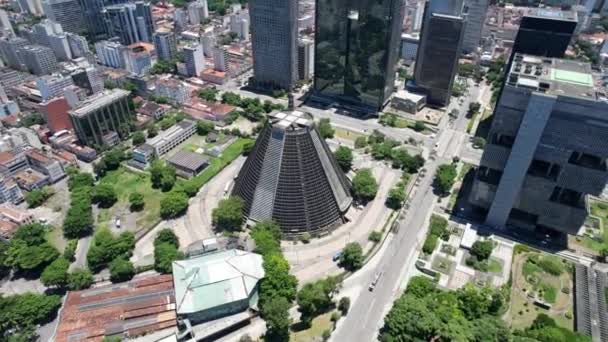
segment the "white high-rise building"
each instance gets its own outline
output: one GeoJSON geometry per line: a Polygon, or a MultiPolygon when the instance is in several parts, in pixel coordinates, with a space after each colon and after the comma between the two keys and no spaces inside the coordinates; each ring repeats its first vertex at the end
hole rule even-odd
{"type": "Polygon", "coordinates": [[[42,100],[47,101],[50,99],[63,95],[63,89],[73,85],[72,77],[65,77],[58,74],[54,74],[41,77],[36,80],[37,87],[40,92],[42,100]]]}
{"type": "Polygon", "coordinates": [[[203,46],[203,51],[205,56],[208,57],[212,57],[213,55],[214,48],[215,44],[215,38],[212,32],[205,32],[201,37],[201,42],[203,46]]]}
{"type": "Polygon", "coordinates": [[[66,34],[71,53],[74,58],[85,57],[91,55],[91,51],[89,49],[88,43],[85,37],[70,33],[66,34]]]}
{"type": "Polygon", "coordinates": [[[45,75],[50,74],[57,69],[57,60],[53,51],[49,47],[38,45],[28,45],[19,49],[18,53],[21,57],[25,65],[30,72],[36,75],[45,75]]]}
{"type": "Polygon", "coordinates": [[[20,6],[21,11],[28,13],[35,16],[39,16],[43,14],[43,10],[42,5],[40,0],[18,0],[19,8],[20,6]]]}
{"type": "Polygon", "coordinates": [[[82,9],[78,0],[45,0],[41,3],[46,16],[53,21],[60,24],[64,31],[80,34],[87,32],[82,9]]]}
{"type": "Polygon", "coordinates": [[[184,9],[178,8],[174,11],[174,24],[177,31],[180,32],[186,27],[188,21],[188,17],[187,13],[184,9]]]}
{"type": "Polygon", "coordinates": [[[239,39],[244,40],[249,40],[249,21],[248,17],[242,13],[238,14],[234,14],[230,16],[230,31],[236,33],[239,39]]]}
{"type": "Polygon", "coordinates": [[[224,72],[228,71],[227,58],[227,52],[225,48],[221,47],[216,47],[214,50],[213,54],[214,64],[214,68],[216,71],[220,71],[224,72]]]}
{"type": "Polygon", "coordinates": [[[125,66],[124,53],[125,47],[119,43],[115,42],[103,41],[95,43],[95,48],[99,63],[103,65],[108,66],[115,68],[124,68],[125,66]]]}
{"type": "Polygon", "coordinates": [[[195,25],[196,25],[200,24],[202,19],[201,16],[201,4],[196,2],[193,2],[188,5],[188,17],[190,24],[195,25]]]}
{"type": "Polygon", "coordinates": [[[205,61],[203,52],[203,48],[201,44],[192,44],[194,45],[187,46],[183,49],[185,65],[186,65],[186,70],[189,76],[199,77],[205,67],[205,61]]]}
{"type": "Polygon", "coordinates": [[[202,19],[205,19],[209,17],[208,2],[207,0],[199,0],[199,2],[201,5],[201,13],[202,19]]]}
{"type": "Polygon", "coordinates": [[[14,31],[11,23],[10,22],[9,17],[6,11],[2,10],[0,10],[0,25],[2,29],[2,31],[8,32],[14,35],[14,31]]]}
{"type": "Polygon", "coordinates": [[[159,59],[164,60],[170,60],[176,56],[177,52],[176,38],[174,33],[166,29],[159,29],[154,33],[153,39],[157,55],[159,59]]]}

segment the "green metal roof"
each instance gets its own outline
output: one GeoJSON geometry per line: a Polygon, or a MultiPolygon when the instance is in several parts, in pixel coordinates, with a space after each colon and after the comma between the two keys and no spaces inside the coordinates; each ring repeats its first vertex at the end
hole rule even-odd
{"type": "Polygon", "coordinates": [[[256,254],[239,250],[229,250],[202,255],[190,259],[173,262],[173,275],[176,299],[177,313],[182,314],[197,312],[233,302],[249,298],[254,290],[258,281],[264,277],[264,271],[262,265],[262,257],[256,254]]]}
{"type": "Polygon", "coordinates": [[[589,86],[593,86],[593,79],[591,74],[584,73],[559,69],[552,69],[552,73],[551,77],[553,81],[565,82],[580,85],[589,86]]]}

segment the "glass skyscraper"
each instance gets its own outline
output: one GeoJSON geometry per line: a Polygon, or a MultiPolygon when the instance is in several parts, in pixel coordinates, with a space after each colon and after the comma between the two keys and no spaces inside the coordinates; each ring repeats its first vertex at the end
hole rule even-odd
{"type": "Polygon", "coordinates": [[[387,101],[394,88],[395,66],[398,58],[402,17],[403,19],[402,0],[316,0],[316,18],[314,99],[360,109],[366,112],[379,112],[387,101]]]}

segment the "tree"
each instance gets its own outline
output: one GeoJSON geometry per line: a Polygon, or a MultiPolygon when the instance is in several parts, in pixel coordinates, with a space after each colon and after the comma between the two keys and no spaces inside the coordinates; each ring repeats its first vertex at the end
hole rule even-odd
{"type": "Polygon", "coordinates": [[[59,257],[45,268],[41,275],[40,279],[43,284],[48,287],[62,287],[66,285],[67,281],[68,269],[70,265],[69,261],[62,257],[59,257]]]}
{"type": "Polygon", "coordinates": [[[224,92],[221,97],[222,99],[222,103],[228,104],[234,106],[240,106],[241,102],[241,98],[238,94],[231,92],[224,92]]]}
{"type": "Polygon", "coordinates": [[[75,260],[75,254],[78,244],[78,240],[74,239],[70,240],[69,240],[63,252],[63,257],[67,260],[71,262],[75,260]]]}
{"type": "Polygon", "coordinates": [[[24,127],[30,127],[34,125],[41,125],[45,124],[45,122],[44,118],[40,113],[36,112],[32,112],[23,116],[19,118],[19,124],[24,127]]]}
{"type": "Polygon", "coordinates": [[[129,196],[130,210],[133,211],[139,211],[143,209],[145,205],[144,197],[142,193],[136,192],[132,192],[129,196]]]}
{"type": "Polygon", "coordinates": [[[242,154],[245,156],[249,155],[250,153],[253,149],[254,145],[254,141],[247,141],[243,146],[243,150],[242,154]]]}
{"type": "Polygon", "coordinates": [[[213,209],[212,214],[212,223],[221,230],[226,230],[233,231],[240,230],[243,222],[243,218],[242,214],[243,210],[243,200],[238,197],[232,196],[219,202],[218,207],[213,209]]]}
{"type": "Polygon", "coordinates": [[[486,144],[486,140],[484,138],[480,137],[475,137],[473,140],[473,147],[477,149],[482,149],[484,148],[486,144]]]}
{"type": "Polygon", "coordinates": [[[59,256],[59,252],[46,241],[39,244],[29,245],[24,240],[13,239],[10,244],[10,246],[6,252],[6,256],[5,265],[12,267],[19,272],[25,272],[38,274],[49,264],[59,256]]]}
{"type": "Polygon", "coordinates": [[[390,208],[396,210],[402,207],[404,200],[405,202],[406,195],[404,187],[402,183],[398,183],[397,185],[390,190],[388,196],[386,200],[386,205],[390,208]]]}
{"type": "Polygon", "coordinates": [[[332,297],[337,288],[337,280],[333,277],[329,277],[313,283],[308,283],[304,285],[297,295],[298,310],[301,314],[301,320],[304,325],[309,326],[315,316],[329,308],[332,304],[332,297]]]}
{"type": "Polygon", "coordinates": [[[48,186],[41,187],[43,188],[34,189],[25,195],[25,199],[27,203],[29,208],[34,208],[39,206],[43,204],[48,198],[52,196],[54,192],[52,188],[48,186]]]}
{"type": "Polygon", "coordinates": [[[170,191],[173,187],[176,181],[176,171],[174,167],[170,166],[165,166],[162,171],[160,179],[160,187],[163,192],[165,192],[170,191]]]}
{"type": "Polygon", "coordinates": [[[324,118],[319,121],[318,126],[318,130],[322,138],[326,139],[335,137],[334,136],[335,131],[332,127],[328,118],[324,118]]]}
{"type": "Polygon", "coordinates": [[[287,299],[283,297],[274,297],[264,304],[262,308],[262,315],[266,323],[267,329],[265,339],[265,341],[288,342],[289,340],[289,329],[291,322],[289,311],[291,305],[287,299]]]}
{"type": "Polygon", "coordinates": [[[101,183],[94,188],[92,199],[94,203],[96,203],[102,208],[108,208],[112,206],[117,200],[117,196],[114,190],[113,186],[105,183],[101,183]]]}
{"type": "Polygon", "coordinates": [[[362,266],[363,262],[363,251],[361,245],[357,242],[352,242],[347,244],[343,250],[340,256],[340,265],[346,269],[350,271],[354,271],[358,269],[362,266]]]}
{"type": "Polygon", "coordinates": [[[89,267],[93,272],[97,272],[106,267],[110,261],[120,257],[127,259],[130,257],[135,246],[135,239],[132,232],[124,232],[116,237],[107,229],[99,229],[93,237],[93,240],[87,254],[87,262],[89,267]]]}
{"type": "Polygon", "coordinates": [[[135,274],[135,270],[133,264],[128,260],[122,257],[118,257],[109,264],[110,276],[111,281],[115,283],[118,282],[128,281],[128,280],[132,279],[135,274]]]}
{"type": "Polygon", "coordinates": [[[251,231],[251,236],[255,242],[255,252],[265,256],[269,255],[273,253],[280,253],[280,228],[274,222],[270,221],[264,221],[257,224],[251,231]],[[276,236],[278,231],[278,237],[276,236]]]}
{"type": "Polygon", "coordinates": [[[341,168],[344,172],[348,172],[351,169],[353,160],[353,154],[351,149],[347,147],[343,146],[340,146],[334,153],[336,160],[341,168]]]}
{"type": "Polygon", "coordinates": [[[107,170],[115,170],[119,168],[122,161],[126,159],[126,155],[121,147],[115,147],[105,153],[102,159],[105,165],[107,170]]]}
{"type": "Polygon", "coordinates": [[[173,230],[169,228],[165,228],[160,231],[157,235],[154,241],[154,245],[163,244],[163,243],[167,243],[174,246],[174,247],[179,248],[179,240],[173,230]]]}
{"type": "Polygon", "coordinates": [[[490,256],[494,247],[494,244],[492,240],[488,239],[489,240],[478,240],[474,242],[471,248],[471,254],[476,257],[479,261],[487,260],[490,256]]]}
{"type": "Polygon", "coordinates": [[[360,136],[356,138],[355,143],[355,148],[359,149],[360,148],[365,148],[363,147],[367,146],[367,138],[364,136],[360,136]]]}
{"type": "Polygon", "coordinates": [[[158,272],[164,274],[168,274],[172,272],[172,265],[173,261],[181,259],[182,257],[176,246],[168,242],[162,242],[154,245],[154,269],[158,272]]]}
{"type": "Polygon", "coordinates": [[[167,219],[173,218],[177,217],[181,215],[187,210],[188,206],[188,197],[182,192],[175,191],[171,191],[165,195],[161,200],[160,207],[160,214],[162,218],[167,219]]]}
{"type": "Polygon", "coordinates": [[[444,194],[448,194],[450,190],[454,184],[457,176],[456,165],[454,164],[443,164],[438,167],[435,177],[434,182],[434,186],[439,193],[444,194]]]}
{"type": "Polygon", "coordinates": [[[215,125],[211,122],[204,120],[198,120],[197,123],[197,134],[203,136],[205,136],[211,132],[215,129],[215,125]]]}
{"type": "Polygon", "coordinates": [[[437,290],[435,282],[431,279],[427,277],[423,276],[415,276],[410,279],[406,289],[405,294],[418,298],[422,298],[428,295],[433,293],[437,290]]]}
{"type": "Polygon", "coordinates": [[[158,129],[156,125],[153,124],[148,127],[147,128],[147,136],[148,138],[152,138],[156,136],[158,133],[158,129]]]}
{"type": "Polygon", "coordinates": [[[481,104],[478,102],[471,102],[468,109],[469,115],[471,115],[478,112],[481,108],[481,104]]]}
{"type": "Polygon", "coordinates": [[[296,298],[298,280],[294,276],[289,273],[289,264],[280,253],[273,253],[264,257],[263,265],[265,272],[265,276],[262,280],[260,286],[260,302],[262,306],[267,302],[273,298],[280,297],[286,298],[290,302],[296,298]]]}
{"type": "Polygon", "coordinates": [[[132,144],[135,146],[141,145],[141,144],[145,143],[146,139],[146,138],[143,131],[137,131],[133,134],[132,139],[132,144]]]}
{"type": "Polygon", "coordinates": [[[73,191],[78,188],[85,187],[92,187],[94,184],[94,179],[91,173],[76,173],[72,175],[71,175],[68,180],[68,187],[70,191],[73,191]]]}
{"type": "Polygon", "coordinates": [[[17,240],[25,242],[28,245],[32,246],[44,243],[46,240],[45,236],[47,228],[43,224],[37,223],[33,223],[31,224],[27,224],[19,227],[13,236],[13,241],[17,241],[17,240]]]}
{"type": "Polygon", "coordinates": [[[0,333],[4,334],[8,331],[14,330],[21,331],[25,329],[46,323],[51,321],[55,318],[57,311],[61,305],[61,297],[57,295],[46,295],[29,292],[24,294],[0,297],[0,333]]]}
{"type": "Polygon", "coordinates": [[[378,190],[378,185],[375,179],[372,174],[370,169],[360,169],[356,174],[352,181],[353,185],[353,191],[356,198],[361,201],[366,202],[371,200],[375,197],[378,190]]]}
{"type": "Polygon", "coordinates": [[[416,121],[413,127],[413,130],[417,132],[421,132],[425,130],[426,128],[426,126],[424,122],[422,121],[416,121]]]}
{"type": "Polygon", "coordinates": [[[72,272],[68,274],[67,283],[69,290],[80,290],[88,288],[92,285],[93,281],[93,275],[89,270],[80,268],[75,268],[72,272]]]}
{"type": "Polygon", "coordinates": [[[348,312],[349,311],[351,302],[349,297],[343,297],[339,300],[338,308],[344,317],[348,312]]]}
{"type": "Polygon", "coordinates": [[[217,96],[219,92],[216,88],[212,87],[214,88],[206,88],[199,91],[199,97],[203,99],[208,102],[214,102],[217,100],[217,96]]]}

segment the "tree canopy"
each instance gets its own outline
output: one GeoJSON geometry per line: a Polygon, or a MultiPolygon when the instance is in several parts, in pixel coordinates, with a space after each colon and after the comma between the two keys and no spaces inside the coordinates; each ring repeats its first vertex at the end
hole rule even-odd
{"type": "Polygon", "coordinates": [[[344,172],[348,172],[351,169],[353,160],[353,154],[351,149],[345,146],[340,146],[334,153],[336,160],[338,163],[340,167],[344,172]]]}
{"type": "Polygon", "coordinates": [[[363,256],[363,251],[361,245],[357,242],[352,242],[347,244],[343,250],[340,256],[340,265],[349,271],[353,271],[359,269],[363,264],[364,257],[363,256]]]}
{"type": "Polygon", "coordinates": [[[69,290],[80,290],[88,288],[92,285],[93,281],[93,276],[91,272],[87,269],[77,268],[68,274],[67,283],[69,290]]]}
{"type": "Polygon", "coordinates": [[[243,216],[242,216],[244,201],[238,197],[232,196],[226,199],[223,199],[219,202],[218,207],[213,209],[212,214],[212,221],[215,226],[222,230],[236,231],[240,229],[243,223],[243,216]]]}
{"type": "Polygon", "coordinates": [[[353,192],[356,198],[364,202],[372,200],[376,195],[379,187],[370,169],[360,169],[356,174],[352,182],[353,192]]]}
{"type": "Polygon", "coordinates": [[[336,277],[329,277],[312,283],[307,283],[298,292],[297,297],[298,309],[301,314],[301,320],[304,325],[310,326],[313,318],[326,310],[333,304],[332,300],[334,295],[338,288],[339,283],[336,277]]]}
{"type": "Polygon", "coordinates": [[[59,257],[45,268],[41,275],[40,279],[43,284],[48,287],[64,287],[67,283],[68,273],[68,269],[71,263],[66,259],[62,257],[59,257]]]}
{"type": "Polygon", "coordinates": [[[104,268],[113,260],[120,257],[127,259],[131,257],[135,244],[134,234],[130,232],[124,232],[117,236],[115,236],[107,229],[101,229],[96,232],[93,238],[92,242],[87,254],[87,262],[89,267],[93,272],[97,272],[104,268]]]}
{"type": "Polygon", "coordinates": [[[117,257],[109,263],[110,276],[111,282],[123,282],[132,279],[135,274],[135,269],[133,265],[130,261],[123,257],[117,257]]]}
{"type": "Polygon", "coordinates": [[[455,182],[457,175],[456,164],[443,164],[438,167],[435,177],[434,182],[434,186],[439,193],[444,194],[448,194],[455,182]]]}
{"type": "Polygon", "coordinates": [[[318,122],[318,126],[317,126],[322,138],[326,139],[333,138],[334,136],[335,131],[331,125],[330,120],[327,118],[323,118],[318,122]]]}
{"type": "Polygon", "coordinates": [[[187,210],[188,206],[188,196],[184,192],[178,191],[169,191],[161,200],[160,207],[160,213],[161,217],[165,219],[169,219],[177,217],[183,214],[187,210]]]}

